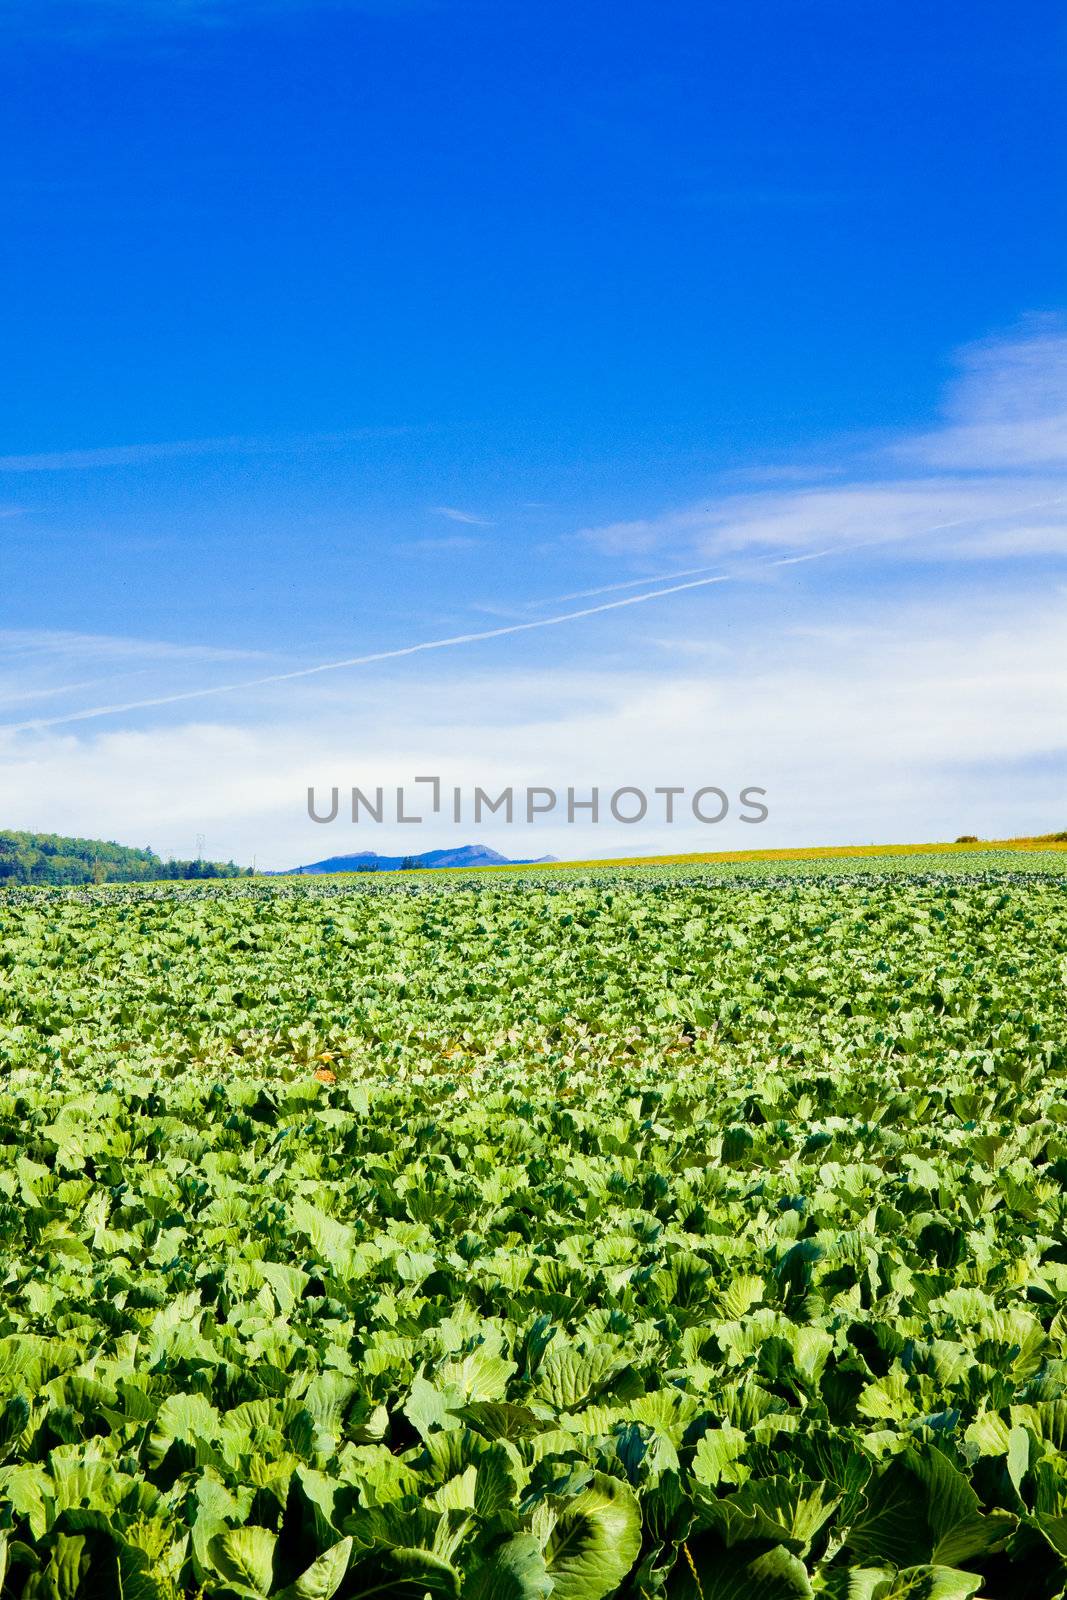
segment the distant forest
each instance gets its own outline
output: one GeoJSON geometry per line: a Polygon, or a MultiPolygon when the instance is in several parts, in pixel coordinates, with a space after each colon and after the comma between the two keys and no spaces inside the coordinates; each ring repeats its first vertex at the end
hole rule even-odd
{"type": "Polygon", "coordinates": [[[0,887],[15,885],[63,885],[179,879],[216,879],[251,875],[251,868],[203,860],[163,860],[149,848],[140,849],[111,842],[29,832],[0,831],[0,887]]]}

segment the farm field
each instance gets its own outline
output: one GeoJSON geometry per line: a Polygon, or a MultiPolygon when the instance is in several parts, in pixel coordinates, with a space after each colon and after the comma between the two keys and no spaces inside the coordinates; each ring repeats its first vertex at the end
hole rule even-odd
{"type": "Polygon", "coordinates": [[[1067,854],[1036,849],[680,866],[13,890],[0,895],[0,1542],[4,1597],[175,1596],[512,1600],[794,1600],[1053,1599],[1067,1586],[1067,854]]]}
{"type": "Polygon", "coordinates": [[[1067,833],[1036,837],[1023,837],[994,841],[981,841],[969,838],[951,842],[908,844],[872,844],[795,847],[723,851],[699,854],[620,858],[614,862],[586,860],[565,864],[573,867],[640,865],[684,865],[690,867],[708,864],[723,864],[731,866],[754,862],[796,862],[831,861],[841,864],[857,858],[874,857],[884,863],[887,858],[948,856],[957,857],[978,856],[982,865],[990,866],[988,858],[1021,852],[1029,855],[1067,852],[1067,833]]]}

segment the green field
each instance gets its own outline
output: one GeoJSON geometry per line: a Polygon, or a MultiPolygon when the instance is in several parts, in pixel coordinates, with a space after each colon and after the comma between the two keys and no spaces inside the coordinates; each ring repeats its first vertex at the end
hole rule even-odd
{"type": "Polygon", "coordinates": [[[821,1594],[844,1600],[1052,1600],[1067,1581],[1067,854],[975,851],[736,864],[7,891],[0,895],[0,1237],[0,1528],[5,1596],[368,1598],[782,1600],[821,1594]]]}

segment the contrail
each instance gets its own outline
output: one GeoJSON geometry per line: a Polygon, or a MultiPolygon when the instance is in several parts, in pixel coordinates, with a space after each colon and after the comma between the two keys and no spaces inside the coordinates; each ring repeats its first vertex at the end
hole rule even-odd
{"type": "Polygon", "coordinates": [[[643,584],[666,582],[673,579],[682,579],[721,570],[721,561],[713,566],[705,566],[679,570],[669,574],[648,575],[636,579],[565,593],[527,602],[527,606],[532,608],[537,606],[593,597],[639,587],[643,584]]]}
{"type": "Polygon", "coordinates": [[[53,717],[0,725],[0,733],[17,733],[138,710],[153,708],[297,680],[325,673],[498,638],[559,625],[623,607],[639,604],[687,590],[730,581],[732,574],[719,574],[540,619],[442,638],[275,674],[128,702],[94,707],[53,717]]]}
{"type": "MultiPolygon", "coordinates": [[[[550,604],[614,593],[648,584],[660,584],[711,572],[718,572],[722,565],[721,561],[712,566],[704,566],[644,577],[562,594],[527,602],[527,607],[550,604]]],[[[836,546],[786,557],[765,559],[751,563],[750,567],[779,567],[798,564],[819,559],[856,546],[836,546]]],[[[720,581],[728,581],[747,574],[728,573],[721,575],[720,581]]],[[[673,592],[668,589],[661,592],[668,593],[673,592]]]]}
{"type": "MultiPolygon", "coordinates": [[[[431,640],[284,672],[122,703],[99,706],[57,716],[0,725],[0,733],[17,733],[186,702],[303,679],[327,673],[548,628],[626,607],[645,603],[686,591],[737,580],[746,574],[720,572],[543,618],[431,640]]],[[[761,570],[805,563],[899,539],[901,535],[895,534],[773,559],[759,564],[761,570]]],[[[928,526],[911,536],[975,522],[973,516],[928,526]]],[[[1064,496],[1018,508],[1016,513],[1063,503],[1064,496]]]]}
{"type": "MultiPolygon", "coordinates": [[[[317,675],[438,650],[455,647],[560,625],[617,609],[644,603],[688,590],[737,580],[742,574],[720,573],[544,618],[457,635],[283,672],[128,702],[103,705],[48,718],[39,718],[17,723],[0,724],[0,733],[23,732],[139,710],[159,707],[293,681],[317,675]]],[[[833,548],[800,555],[778,558],[762,565],[774,567],[787,566],[833,554],[833,548]]]]}

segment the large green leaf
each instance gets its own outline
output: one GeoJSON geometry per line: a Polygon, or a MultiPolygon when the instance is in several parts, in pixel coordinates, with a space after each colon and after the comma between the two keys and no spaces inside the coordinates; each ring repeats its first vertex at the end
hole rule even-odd
{"type": "Polygon", "coordinates": [[[218,1575],[227,1581],[257,1596],[266,1596],[270,1593],[274,1579],[274,1556],[277,1536],[266,1528],[250,1525],[217,1534],[212,1538],[208,1547],[208,1557],[218,1575]]]}
{"type": "Polygon", "coordinates": [[[464,1600],[546,1600],[553,1587],[538,1539],[530,1534],[518,1534],[507,1540],[495,1550],[490,1558],[464,1584],[464,1600]]]}
{"type": "Polygon", "coordinates": [[[810,1600],[813,1593],[807,1573],[799,1559],[781,1547],[760,1553],[741,1547],[730,1550],[705,1542],[686,1547],[678,1558],[669,1582],[669,1593],[678,1600],[810,1600]]]}
{"type": "Polygon", "coordinates": [[[155,1465],[161,1461],[173,1443],[178,1442],[193,1447],[202,1442],[214,1440],[217,1436],[220,1423],[218,1411],[201,1393],[176,1393],[167,1397],[159,1408],[148,1442],[148,1457],[155,1465]]]}
{"type": "Polygon", "coordinates": [[[961,1472],[933,1445],[912,1446],[897,1456],[867,1490],[868,1508],[858,1516],[848,1535],[848,1546],[861,1558],[889,1561],[902,1567],[924,1564],[953,1567],[1002,1545],[1016,1526],[1016,1519],[1005,1511],[983,1514],[977,1495],[961,1472]]]}
{"type": "Polygon", "coordinates": [[[90,1563],[89,1542],[84,1535],[61,1534],[56,1537],[47,1560],[40,1570],[30,1573],[22,1592],[24,1600],[77,1600],[82,1591],[82,1584],[90,1563]]]}
{"type": "Polygon", "coordinates": [[[473,1401],[460,1406],[452,1407],[452,1413],[463,1421],[466,1425],[490,1440],[501,1438],[515,1440],[535,1434],[543,1429],[544,1425],[529,1407],[504,1401],[473,1401]]]}
{"type": "Polygon", "coordinates": [[[698,1522],[703,1526],[715,1529],[727,1548],[755,1541],[766,1541],[782,1545],[794,1553],[802,1554],[833,1513],[842,1498],[831,1484],[772,1477],[748,1481],[735,1493],[720,1499],[702,1498],[698,1511],[698,1522]]]}
{"type": "Polygon", "coordinates": [[[378,1561],[361,1565],[353,1574],[351,1589],[353,1600],[384,1593],[402,1597],[407,1600],[429,1596],[434,1600],[457,1600],[461,1587],[461,1575],[449,1560],[427,1549],[397,1546],[380,1553],[378,1561]]]}
{"type": "Polygon", "coordinates": [[[631,1490],[619,1481],[597,1473],[589,1486],[559,1511],[545,1550],[546,1566],[552,1581],[552,1594],[560,1600],[601,1600],[620,1584],[636,1560],[641,1540],[641,1521],[639,1505],[631,1490]]]}

